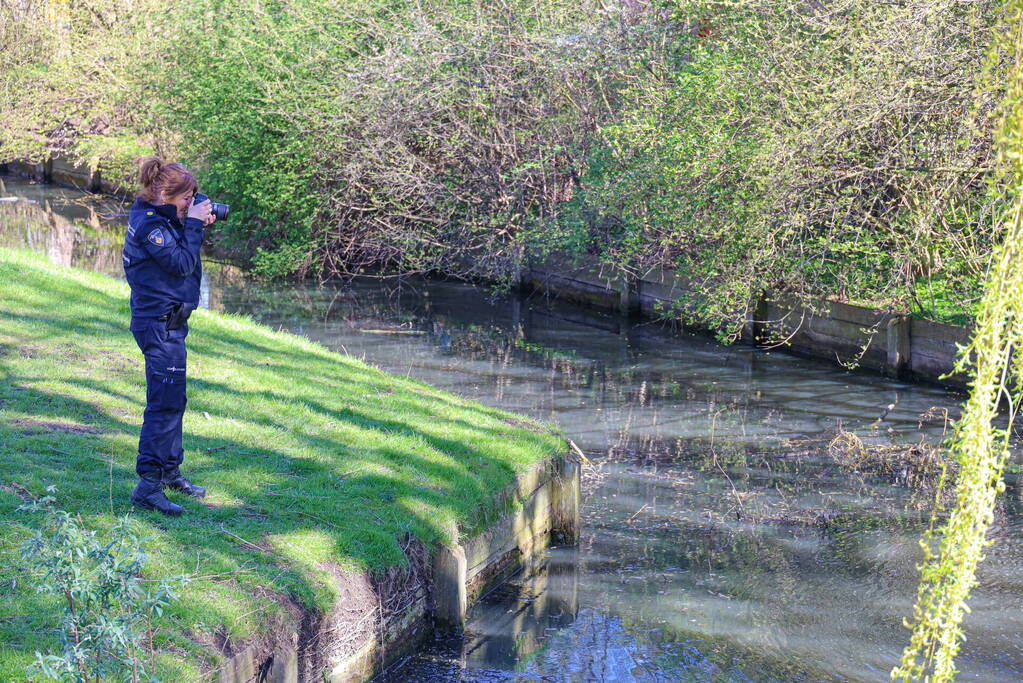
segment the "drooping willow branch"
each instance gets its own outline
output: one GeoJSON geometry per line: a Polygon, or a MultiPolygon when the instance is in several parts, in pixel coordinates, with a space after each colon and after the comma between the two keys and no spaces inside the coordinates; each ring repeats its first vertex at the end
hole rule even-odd
{"type": "Polygon", "coordinates": [[[997,496],[1004,488],[1002,473],[1008,453],[1012,421],[1023,396],[1023,228],[1023,0],[1006,0],[1004,20],[988,60],[984,79],[995,82],[995,92],[1006,93],[995,111],[998,121],[995,138],[999,166],[991,190],[1004,201],[1002,242],[995,249],[972,341],[962,352],[958,369],[972,372],[971,393],[953,436],[952,451],[961,466],[954,506],[943,526],[932,525],[921,541],[925,556],[913,621],[911,642],[905,649],[901,664],[892,671],[892,677],[904,680],[950,681],[956,673],[955,661],[963,636],[962,623],[971,589],[976,585],[976,567],[982,559],[997,496]],[[1003,399],[1009,404],[1007,428],[994,426],[1003,399]]]}

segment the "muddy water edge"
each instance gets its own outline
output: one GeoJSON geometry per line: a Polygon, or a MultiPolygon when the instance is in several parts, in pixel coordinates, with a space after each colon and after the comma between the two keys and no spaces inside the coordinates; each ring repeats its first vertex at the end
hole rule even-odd
{"type": "MultiPolygon", "coordinates": [[[[291,330],[395,373],[406,374],[474,399],[553,422],[585,452],[582,540],[578,549],[551,549],[540,569],[505,583],[477,605],[463,635],[440,637],[425,651],[382,674],[384,681],[882,681],[897,660],[908,635],[900,621],[911,612],[918,577],[919,539],[933,503],[936,468],[929,458],[963,397],[941,389],[892,381],[774,352],[718,344],[650,323],[638,324],[538,297],[491,297],[486,291],[459,283],[368,279],[347,283],[267,285],[229,266],[209,265],[203,285],[203,305],[216,310],[246,313],[267,324],[291,330]],[[839,435],[845,447],[857,440],[890,458],[855,457],[832,442],[839,435]]],[[[1023,681],[1023,521],[1016,452],[974,599],[959,663],[962,681],[1023,681]]],[[[0,245],[36,248],[57,262],[119,275],[124,205],[65,189],[3,177],[0,206],[0,245]]]]}

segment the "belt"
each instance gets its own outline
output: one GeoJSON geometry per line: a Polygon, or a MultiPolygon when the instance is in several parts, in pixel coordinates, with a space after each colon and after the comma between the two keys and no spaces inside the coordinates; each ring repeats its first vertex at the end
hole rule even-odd
{"type": "Polygon", "coordinates": [[[173,306],[172,310],[168,313],[158,317],[155,320],[160,322],[169,321],[175,318],[179,313],[181,309],[182,304],[176,302],[173,306]]]}

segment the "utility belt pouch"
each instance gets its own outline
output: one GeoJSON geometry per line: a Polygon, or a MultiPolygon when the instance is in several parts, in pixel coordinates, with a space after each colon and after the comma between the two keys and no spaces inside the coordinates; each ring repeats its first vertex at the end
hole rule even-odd
{"type": "Polygon", "coordinates": [[[176,303],[168,317],[166,329],[171,330],[180,329],[186,323],[196,306],[192,304],[176,303]]]}

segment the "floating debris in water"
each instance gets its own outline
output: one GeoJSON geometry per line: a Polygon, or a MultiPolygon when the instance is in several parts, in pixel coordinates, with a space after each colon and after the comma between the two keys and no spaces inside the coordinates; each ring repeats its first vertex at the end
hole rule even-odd
{"type": "Polygon", "coordinates": [[[955,475],[956,463],[938,447],[923,441],[910,444],[867,444],[853,432],[839,429],[838,433],[827,445],[827,453],[843,468],[861,473],[874,474],[887,477],[895,484],[916,489],[933,489],[943,481],[948,485],[955,477],[942,478],[947,469],[949,473],[955,475]]]}

